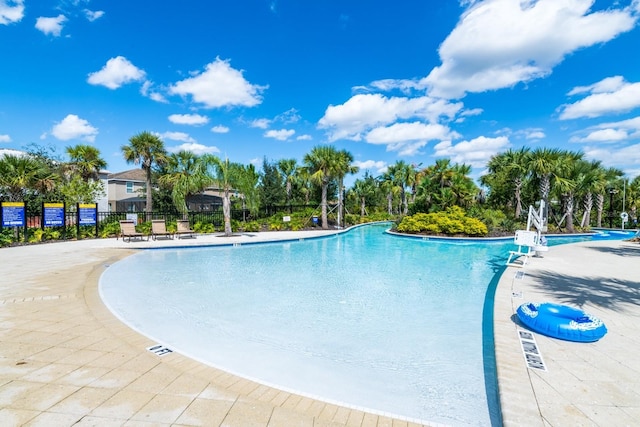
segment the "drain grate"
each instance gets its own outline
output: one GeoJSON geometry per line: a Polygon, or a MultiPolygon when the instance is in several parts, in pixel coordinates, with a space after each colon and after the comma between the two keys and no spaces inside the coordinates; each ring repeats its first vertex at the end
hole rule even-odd
{"type": "Polygon", "coordinates": [[[173,350],[169,349],[169,348],[159,344],[156,344],[156,345],[146,348],[149,351],[159,356],[164,356],[173,352],[173,350]]]}
{"type": "Polygon", "coordinates": [[[530,331],[518,330],[518,333],[524,357],[528,367],[535,370],[547,371],[546,366],[538,347],[534,336],[530,331]]]}

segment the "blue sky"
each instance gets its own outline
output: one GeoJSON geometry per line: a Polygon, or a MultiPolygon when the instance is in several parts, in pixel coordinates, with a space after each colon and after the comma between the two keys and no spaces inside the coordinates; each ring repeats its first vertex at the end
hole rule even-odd
{"type": "Polygon", "coordinates": [[[473,166],[473,175],[480,176],[489,157],[510,148],[545,146],[582,151],[590,158],[623,170],[630,179],[640,174],[640,0],[601,1],[573,0],[348,1],[254,0],[123,1],[89,0],[0,0],[0,149],[20,149],[31,143],[55,146],[60,154],[66,146],[91,143],[100,149],[112,173],[132,168],[122,158],[120,147],[141,130],[157,133],[171,152],[186,148],[198,153],[207,152],[261,169],[263,159],[301,158],[316,145],[329,143],[351,152],[360,168],[377,175],[398,160],[426,166],[443,157],[473,166]]]}

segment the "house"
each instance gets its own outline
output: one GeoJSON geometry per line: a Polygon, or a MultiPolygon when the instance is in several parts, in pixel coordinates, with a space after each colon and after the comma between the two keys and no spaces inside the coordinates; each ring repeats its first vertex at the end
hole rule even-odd
{"type": "MultiPolygon", "coordinates": [[[[110,212],[144,212],[146,203],[145,189],[146,191],[146,176],[144,170],[140,169],[133,169],[125,171],[111,174],[108,177],[107,193],[108,195],[108,208],[110,212]]],[[[213,188],[208,188],[200,194],[187,197],[187,204],[189,211],[194,212],[210,211],[215,210],[222,205],[222,193],[219,189],[213,188]]]]}
{"type": "Polygon", "coordinates": [[[134,169],[125,171],[109,174],[107,178],[108,210],[111,212],[143,212],[146,204],[146,199],[144,195],[146,184],[146,175],[144,170],[140,169],[134,169]]]}

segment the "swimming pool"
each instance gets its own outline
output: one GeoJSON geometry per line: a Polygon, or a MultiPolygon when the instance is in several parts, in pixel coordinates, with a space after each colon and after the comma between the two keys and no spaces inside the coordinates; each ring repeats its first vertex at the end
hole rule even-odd
{"type": "Polygon", "coordinates": [[[284,243],[145,251],[113,264],[100,279],[100,291],[104,302],[120,319],[143,334],[190,357],[250,379],[317,398],[410,419],[454,425],[488,425],[499,422],[492,343],[492,301],[496,275],[502,271],[512,242],[448,242],[397,237],[385,234],[386,225],[360,227],[337,236],[284,243]]]}

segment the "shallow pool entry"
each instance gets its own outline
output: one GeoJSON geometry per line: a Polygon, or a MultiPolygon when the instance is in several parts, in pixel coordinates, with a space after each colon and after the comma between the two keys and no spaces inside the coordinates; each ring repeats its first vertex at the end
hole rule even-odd
{"type": "Polygon", "coordinates": [[[197,360],[258,382],[312,397],[413,420],[454,425],[490,425],[499,409],[488,404],[485,380],[487,348],[483,348],[483,312],[488,285],[503,266],[510,242],[474,243],[401,238],[384,234],[385,226],[365,226],[328,238],[267,244],[145,251],[112,265],[102,276],[99,290],[107,306],[125,323],[163,346],[197,360]]]}

